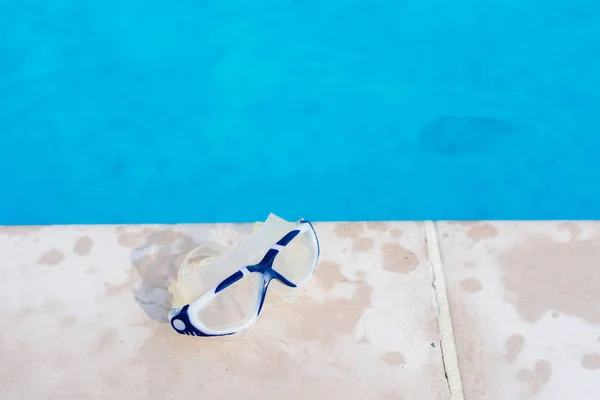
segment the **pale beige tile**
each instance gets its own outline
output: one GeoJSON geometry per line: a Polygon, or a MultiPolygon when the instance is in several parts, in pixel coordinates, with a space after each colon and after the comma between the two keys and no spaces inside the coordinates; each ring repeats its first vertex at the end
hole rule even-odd
{"type": "Polygon", "coordinates": [[[481,400],[492,399],[595,399],[600,391],[600,223],[538,222],[460,223],[441,222],[437,227],[448,290],[465,398],[481,400]]]}
{"type": "Polygon", "coordinates": [[[184,254],[197,244],[210,241],[233,246],[250,235],[251,225],[97,226],[0,229],[0,350],[0,398],[29,399],[170,399],[195,398],[300,399],[447,399],[447,390],[439,347],[430,269],[426,259],[423,225],[414,223],[316,224],[323,250],[318,273],[293,304],[266,304],[259,322],[246,336],[234,341],[204,339],[177,335],[164,320],[171,303],[166,288],[184,254]]]}

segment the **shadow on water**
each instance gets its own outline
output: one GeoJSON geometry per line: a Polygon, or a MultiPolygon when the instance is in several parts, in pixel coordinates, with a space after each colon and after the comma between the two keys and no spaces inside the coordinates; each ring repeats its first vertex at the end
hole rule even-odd
{"type": "Polygon", "coordinates": [[[148,228],[140,234],[141,243],[132,250],[131,261],[134,268],[141,277],[142,282],[138,288],[134,290],[135,301],[151,320],[162,323],[168,323],[167,314],[171,307],[172,297],[168,290],[170,279],[175,279],[180,265],[183,259],[188,252],[200,244],[208,242],[209,229],[205,226],[198,226],[193,235],[184,234],[177,226],[159,226],[148,228]]]}
{"type": "Polygon", "coordinates": [[[509,141],[516,131],[516,127],[508,122],[492,117],[477,117],[443,116],[425,125],[420,132],[419,139],[424,150],[437,154],[452,155],[475,152],[484,152],[498,146],[507,141],[509,141]]]}

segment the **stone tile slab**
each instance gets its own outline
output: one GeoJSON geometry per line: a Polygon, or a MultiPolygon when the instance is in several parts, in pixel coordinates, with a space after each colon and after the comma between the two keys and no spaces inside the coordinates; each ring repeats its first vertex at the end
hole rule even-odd
{"type": "Polygon", "coordinates": [[[446,399],[448,395],[440,351],[430,267],[427,261],[422,223],[353,223],[349,224],[316,224],[323,250],[318,273],[292,304],[267,304],[256,326],[245,336],[229,342],[176,335],[165,321],[171,300],[166,289],[169,277],[174,277],[183,255],[199,243],[213,242],[233,246],[250,236],[251,225],[92,226],[79,226],[32,228],[0,228],[0,399],[176,399],[189,398],[308,399],[446,399]]]}
{"type": "Polygon", "coordinates": [[[594,399],[600,397],[600,222],[526,222],[462,223],[440,222],[437,227],[465,396],[466,400],[507,399],[594,399]]]}

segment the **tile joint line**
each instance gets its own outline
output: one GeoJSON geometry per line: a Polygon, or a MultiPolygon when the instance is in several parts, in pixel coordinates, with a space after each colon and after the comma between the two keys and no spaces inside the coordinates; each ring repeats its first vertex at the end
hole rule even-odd
{"type": "Polygon", "coordinates": [[[428,257],[432,272],[433,277],[432,286],[434,290],[436,307],[438,328],[440,335],[440,346],[442,357],[442,361],[448,387],[450,400],[464,400],[462,381],[459,368],[456,345],[452,325],[448,297],[444,275],[443,266],[436,227],[434,221],[425,221],[425,238],[428,257]]]}

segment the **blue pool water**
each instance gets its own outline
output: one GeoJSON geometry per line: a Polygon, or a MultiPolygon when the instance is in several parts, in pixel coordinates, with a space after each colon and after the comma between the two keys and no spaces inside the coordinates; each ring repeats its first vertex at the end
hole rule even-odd
{"type": "Polygon", "coordinates": [[[456,219],[599,219],[600,210],[600,3],[595,0],[462,0],[455,2],[425,0],[339,1],[293,0],[176,1],[0,0],[0,224],[110,223],[248,221],[263,219],[270,210],[286,218],[304,217],[319,220],[456,219]]]}

